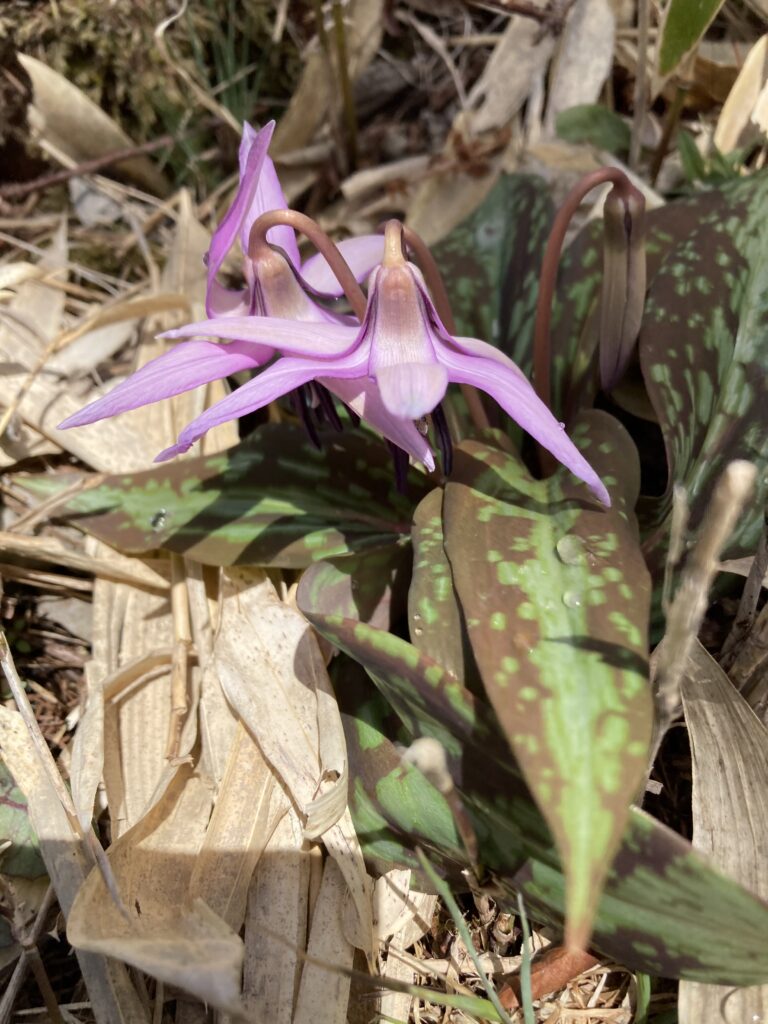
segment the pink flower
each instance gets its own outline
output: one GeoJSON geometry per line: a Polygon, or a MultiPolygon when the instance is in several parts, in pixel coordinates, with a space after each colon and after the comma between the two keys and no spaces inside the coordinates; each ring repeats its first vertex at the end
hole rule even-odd
{"type": "MultiPolygon", "coordinates": [[[[384,262],[372,273],[367,311],[362,326],[293,322],[288,333],[283,322],[269,317],[228,317],[205,321],[168,332],[170,338],[202,335],[236,338],[258,344],[272,342],[282,355],[253,379],[200,415],[181,431],[177,443],[158,455],[160,461],[185,451],[214,426],[249,413],[314,380],[327,387],[334,382],[376,403],[378,408],[404,425],[429,414],[441,402],[449,382],[471,385],[490,394],[511,417],[587,485],[604,504],[611,504],[606,488],[515,364],[497,349],[477,339],[450,336],[438,317],[419,270],[402,257],[399,225],[392,221],[387,227],[384,262]]],[[[372,422],[367,410],[361,414],[372,422]]]]}

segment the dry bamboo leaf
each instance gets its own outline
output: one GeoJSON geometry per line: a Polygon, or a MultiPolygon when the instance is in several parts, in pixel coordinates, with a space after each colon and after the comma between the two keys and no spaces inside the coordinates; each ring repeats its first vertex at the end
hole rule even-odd
{"type": "MultiPolygon", "coordinates": [[[[29,113],[30,124],[37,135],[43,149],[56,159],[68,166],[133,146],[133,142],[103,110],[63,76],[35,58],[19,53],[18,60],[31,79],[33,90],[33,105],[29,113]]],[[[138,155],[114,165],[116,171],[158,195],[163,195],[167,189],[165,180],[148,156],[138,155]]]]}
{"type": "Polygon", "coordinates": [[[569,14],[552,68],[545,125],[548,134],[554,134],[557,115],[572,106],[595,103],[612,68],[615,31],[615,20],[609,0],[577,0],[569,14]]]}
{"type": "Polygon", "coordinates": [[[117,840],[109,850],[109,859],[129,916],[125,918],[108,898],[101,877],[92,871],[78,895],[68,921],[67,938],[77,948],[103,953],[139,968],[167,984],[175,985],[212,1005],[236,1012],[239,1008],[240,976],[243,952],[242,941],[201,899],[190,896],[190,883],[211,810],[211,787],[187,765],[180,767],[163,794],[141,821],[117,840]]]}
{"type": "Polygon", "coordinates": [[[713,138],[714,145],[723,153],[728,153],[752,140],[761,130],[765,131],[765,121],[759,122],[763,118],[762,107],[766,101],[761,98],[768,82],[768,33],[757,41],[750,51],[721,111],[713,138]],[[755,123],[755,112],[758,116],[758,124],[755,123]],[[760,111],[755,110],[760,100],[760,111]]]}
{"type": "Polygon", "coordinates": [[[299,954],[306,949],[309,888],[309,857],[301,823],[296,812],[291,808],[277,824],[251,882],[245,926],[245,957],[243,975],[243,996],[247,1006],[258,1008],[262,1018],[272,1024],[292,1024],[302,964],[299,954]]]}
{"type": "Polygon", "coordinates": [[[72,758],[70,768],[70,777],[73,800],[82,829],[89,828],[93,815],[96,794],[104,771],[104,694],[101,679],[92,660],[84,666],[87,693],[85,709],[79,721],[72,746],[72,758]]]}
{"type": "Polygon", "coordinates": [[[374,935],[372,897],[374,885],[366,870],[362,851],[348,808],[337,823],[323,834],[322,839],[330,855],[339,867],[347,886],[349,897],[344,918],[345,932],[350,942],[365,953],[372,966],[376,947],[374,935]]]}
{"type": "MultiPolygon", "coordinates": [[[[719,666],[696,640],[689,659],[682,686],[683,705],[690,738],[693,764],[693,844],[729,876],[763,899],[768,899],[768,860],[765,855],[765,837],[768,833],[768,732],[719,666]]],[[[762,1021],[768,1017],[768,985],[739,989],[681,981],[678,1009],[680,1024],[697,1024],[736,1021],[762,1021]]]]}
{"type": "MultiPolygon", "coordinates": [[[[19,714],[0,706],[0,754],[28,800],[30,819],[40,842],[40,849],[64,915],[69,916],[74,901],[86,878],[90,865],[41,763],[19,714]]],[[[94,1014],[99,1024],[149,1024],[149,1019],[123,965],[92,953],[78,952],[78,959],[94,1014]]]]}
{"type": "Polygon", "coordinates": [[[0,329],[0,344],[16,343],[16,361],[28,369],[33,365],[35,358],[60,330],[65,307],[65,294],[61,289],[50,287],[45,283],[44,276],[52,275],[59,284],[68,280],[68,237],[66,216],[62,216],[49,245],[36,264],[40,277],[32,276],[18,287],[7,308],[10,314],[25,328],[20,339],[16,328],[12,333],[8,321],[0,329]]]}
{"type": "Polygon", "coordinates": [[[164,592],[168,590],[168,580],[136,558],[129,558],[104,545],[106,556],[100,558],[79,552],[51,537],[45,536],[28,536],[12,532],[0,531],[0,558],[9,556],[45,562],[66,567],[116,581],[128,583],[138,587],[164,592]]]}
{"type": "MultiPolygon", "coordinates": [[[[311,141],[316,131],[323,123],[332,122],[340,108],[342,95],[337,72],[330,73],[328,57],[317,45],[308,57],[298,86],[286,111],[281,118],[271,149],[274,155],[281,155],[302,147],[311,141]]],[[[351,0],[345,5],[344,12],[348,75],[353,82],[375,56],[381,42],[383,27],[383,0],[351,0]]]]}
{"type": "MultiPolygon", "coordinates": [[[[308,954],[330,967],[350,968],[353,962],[354,946],[345,939],[342,919],[347,890],[344,879],[336,862],[330,859],[326,862],[319,895],[315,907],[307,950],[308,954]]],[[[306,961],[303,969],[293,1024],[345,1024],[349,997],[350,981],[348,977],[306,961]]]]}
{"type": "Polygon", "coordinates": [[[338,790],[337,817],[346,805],[345,760],[343,734],[339,713],[332,700],[326,669],[309,626],[299,613],[280,602],[266,573],[230,570],[225,579],[221,624],[214,646],[214,662],[225,694],[304,813],[321,790],[323,781],[338,790]],[[320,737],[321,723],[324,732],[331,731],[336,735],[320,737]]]}
{"type": "MultiPolygon", "coordinates": [[[[482,73],[469,94],[469,103],[473,111],[470,117],[472,132],[478,133],[503,127],[518,113],[528,97],[532,85],[544,69],[554,50],[555,40],[551,32],[542,32],[540,24],[533,19],[513,14],[482,73]]],[[[545,4],[536,0],[536,5],[543,8],[545,4]]]]}
{"type": "Polygon", "coordinates": [[[237,933],[241,928],[245,917],[247,896],[253,872],[278,822],[288,811],[289,801],[257,745],[241,723],[230,751],[229,763],[217,793],[213,812],[192,873],[189,889],[191,897],[199,897],[237,933]]]}

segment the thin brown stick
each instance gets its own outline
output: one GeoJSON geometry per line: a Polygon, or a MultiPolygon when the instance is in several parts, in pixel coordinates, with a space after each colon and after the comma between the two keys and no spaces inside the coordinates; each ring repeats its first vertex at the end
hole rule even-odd
{"type": "MultiPolygon", "coordinates": [[[[9,1024],[12,1014],[14,1005],[23,985],[30,963],[28,947],[24,945],[22,954],[19,959],[0,1001],[0,1024],[9,1024]]],[[[36,946],[43,934],[49,913],[55,901],[56,897],[53,885],[49,884],[42,901],[37,911],[36,917],[28,935],[28,942],[36,946]]]]}
{"type": "Polygon", "coordinates": [[[171,712],[168,733],[166,756],[172,763],[178,757],[183,725],[189,707],[188,692],[191,639],[188,596],[183,558],[179,555],[172,553],[171,560],[172,573],[171,592],[171,604],[174,634],[174,639],[171,674],[171,712]]]}
{"type": "Polygon", "coordinates": [[[534,333],[534,350],[533,357],[534,383],[537,394],[548,406],[551,402],[550,352],[550,329],[552,306],[556,285],[560,253],[570,221],[584,198],[594,187],[611,182],[621,195],[626,196],[639,193],[620,168],[609,167],[597,170],[585,176],[572,188],[556,215],[548,239],[540,274],[534,333]]]}
{"type": "Polygon", "coordinates": [[[0,199],[18,199],[36,191],[43,191],[76,177],[96,173],[116,163],[141,155],[147,154],[174,144],[179,140],[173,135],[169,134],[145,143],[112,151],[69,168],[64,168],[38,177],[26,182],[13,182],[0,185],[0,199]]]}
{"type": "MultiPolygon", "coordinates": [[[[444,281],[437,264],[428,246],[418,234],[407,226],[403,226],[403,233],[406,244],[413,250],[433,299],[439,317],[450,334],[456,335],[456,326],[444,281]]],[[[490,422],[479,392],[469,385],[461,384],[460,388],[467,404],[471,419],[479,430],[490,428],[490,422]]]]}
{"type": "Polygon", "coordinates": [[[270,228],[280,225],[287,225],[305,234],[325,257],[331,269],[336,276],[355,314],[361,322],[364,318],[367,304],[366,298],[348,264],[332,240],[310,217],[293,210],[274,210],[263,214],[253,223],[249,238],[248,253],[252,259],[259,247],[267,244],[266,235],[270,228]]]}
{"type": "Polygon", "coordinates": [[[339,81],[341,88],[344,116],[346,128],[346,141],[347,159],[350,170],[354,170],[357,163],[357,122],[353,91],[349,73],[346,33],[342,3],[338,0],[333,0],[332,9],[339,81]]]}

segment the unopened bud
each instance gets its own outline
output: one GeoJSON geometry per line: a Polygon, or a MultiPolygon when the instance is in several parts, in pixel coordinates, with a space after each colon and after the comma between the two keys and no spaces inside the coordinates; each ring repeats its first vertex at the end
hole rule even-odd
{"type": "Polygon", "coordinates": [[[618,383],[630,359],[640,330],[644,305],[646,285],[646,273],[644,217],[645,202],[641,193],[635,189],[627,190],[614,187],[607,197],[604,208],[604,269],[601,300],[600,333],[600,374],[602,387],[608,391],[618,383]]]}

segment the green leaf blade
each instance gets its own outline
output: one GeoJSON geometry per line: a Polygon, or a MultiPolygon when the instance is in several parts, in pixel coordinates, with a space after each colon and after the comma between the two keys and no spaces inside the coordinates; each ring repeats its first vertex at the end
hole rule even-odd
{"type": "MultiPolygon", "coordinates": [[[[473,649],[489,699],[561,852],[567,880],[567,938],[571,945],[586,948],[600,891],[625,826],[631,802],[644,775],[651,733],[652,705],[647,679],[647,628],[650,586],[634,532],[627,519],[623,496],[617,492],[614,510],[597,510],[577,499],[578,489],[564,472],[544,481],[535,481],[516,458],[477,442],[465,442],[457,454],[455,472],[445,491],[445,542],[473,649]]],[[[590,418],[591,432],[581,443],[599,445],[604,463],[633,462],[632,444],[610,417],[597,413],[590,418]]]]}

